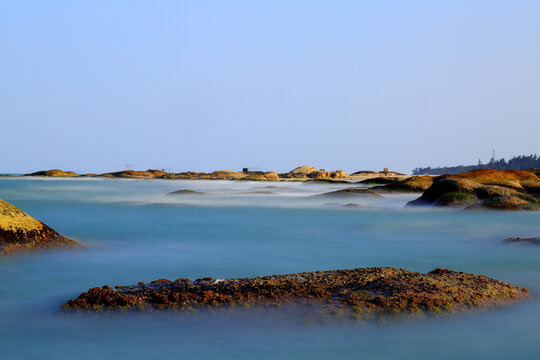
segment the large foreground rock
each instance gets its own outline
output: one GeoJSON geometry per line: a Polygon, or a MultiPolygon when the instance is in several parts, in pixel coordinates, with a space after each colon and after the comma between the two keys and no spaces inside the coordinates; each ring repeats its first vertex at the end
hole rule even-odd
{"type": "Polygon", "coordinates": [[[192,281],[182,278],[172,281],[163,279],[131,286],[117,286],[114,290],[108,286],[92,288],[63,305],[63,309],[100,311],[107,310],[123,310],[148,311],[172,309],[182,311],[194,311],[202,309],[230,309],[234,307],[263,307],[294,308],[298,303],[302,305],[301,311],[358,317],[370,317],[394,313],[410,314],[427,313],[449,313],[476,308],[485,308],[522,300],[528,297],[527,290],[483,276],[438,269],[425,274],[401,269],[376,267],[345,270],[322,271],[294,274],[220,280],[205,278],[192,281]]]}
{"type": "Polygon", "coordinates": [[[416,205],[427,205],[457,207],[480,208],[500,209],[509,210],[540,210],[540,201],[523,190],[517,190],[512,187],[508,187],[495,185],[484,185],[471,180],[459,178],[443,178],[434,182],[432,186],[423,193],[421,197],[408,203],[407,206],[416,205]]]}
{"type": "Polygon", "coordinates": [[[58,247],[76,247],[80,245],[77,242],[64,237],[46,225],[39,221],[12,205],[0,199],[0,254],[58,247]]]}

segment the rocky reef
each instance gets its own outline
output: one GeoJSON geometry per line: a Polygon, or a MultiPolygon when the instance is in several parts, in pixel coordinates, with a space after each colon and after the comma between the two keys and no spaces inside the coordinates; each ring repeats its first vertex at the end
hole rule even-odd
{"type": "MultiPolygon", "coordinates": [[[[414,176],[404,179],[393,179],[384,185],[380,185],[369,188],[374,191],[383,192],[407,193],[414,192],[422,192],[428,189],[434,182],[433,177],[429,176],[414,176]]],[[[383,183],[385,182],[384,178],[370,180],[373,182],[378,182],[383,183]]]]}
{"type": "Polygon", "coordinates": [[[213,279],[209,277],[195,280],[180,278],[175,281],[163,279],[131,286],[101,287],[92,288],[64,304],[62,309],[69,310],[112,311],[117,310],[148,311],[171,310],[188,312],[253,308],[274,308],[287,309],[299,305],[303,306],[302,310],[315,314],[323,314],[356,318],[376,318],[382,315],[399,314],[447,314],[465,310],[487,308],[527,299],[529,291],[488,277],[440,269],[436,269],[426,274],[388,267],[375,267],[346,270],[319,271],[294,274],[232,279],[213,279]]]}
{"type": "Polygon", "coordinates": [[[37,176],[56,177],[76,177],[80,175],[76,173],[71,171],[65,171],[57,169],[53,169],[51,170],[45,170],[27,174],[24,175],[27,176],[37,176]]]}
{"type": "Polygon", "coordinates": [[[0,255],[10,253],[60,247],[76,247],[80,245],[77,242],[64,237],[46,225],[32,217],[16,207],[0,199],[0,255]]]}
{"type": "Polygon", "coordinates": [[[315,195],[317,197],[336,197],[334,198],[341,197],[369,197],[382,198],[383,196],[376,192],[369,189],[359,188],[345,188],[347,189],[342,189],[326,193],[315,195]]]}
{"type": "Polygon", "coordinates": [[[540,210],[540,202],[537,191],[540,187],[540,179],[534,174],[524,171],[512,171],[481,169],[459,174],[445,175],[435,178],[433,184],[417,199],[408,203],[407,205],[427,205],[457,207],[463,207],[471,209],[477,209],[481,208],[511,210],[540,210]]]}
{"type": "Polygon", "coordinates": [[[519,244],[533,244],[540,245],[540,237],[531,237],[527,238],[515,237],[511,237],[504,240],[504,241],[508,243],[519,244]]]}
{"type": "Polygon", "coordinates": [[[296,168],[292,170],[287,173],[281,174],[280,177],[284,178],[307,179],[346,179],[350,177],[346,172],[342,170],[330,171],[328,172],[324,169],[317,170],[313,167],[304,165],[296,168]]]}

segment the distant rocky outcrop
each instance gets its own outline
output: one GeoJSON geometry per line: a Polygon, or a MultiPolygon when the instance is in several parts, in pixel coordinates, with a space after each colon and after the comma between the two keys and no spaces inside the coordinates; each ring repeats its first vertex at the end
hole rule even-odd
{"type": "Polygon", "coordinates": [[[121,178],[147,179],[164,177],[168,173],[164,172],[166,171],[149,169],[145,171],[127,170],[115,172],[105,173],[98,176],[104,177],[121,178]]]}
{"type": "Polygon", "coordinates": [[[486,179],[478,176],[478,179],[492,184],[494,178],[497,183],[508,185],[496,185],[484,184],[465,178],[457,178],[444,176],[436,179],[432,186],[425,191],[420,198],[410,202],[406,205],[426,205],[460,207],[466,207],[472,209],[480,208],[514,210],[540,210],[540,201],[528,193],[523,189],[516,189],[514,182],[508,184],[505,180],[514,180],[501,177],[505,175],[498,174],[498,177],[486,179]]]}
{"type": "Polygon", "coordinates": [[[504,241],[508,243],[521,244],[531,244],[540,245],[540,237],[531,237],[527,238],[515,237],[511,237],[504,240],[504,241]]]}
{"type": "Polygon", "coordinates": [[[294,177],[298,176],[299,177],[305,177],[315,171],[317,170],[315,168],[310,166],[304,165],[305,166],[300,166],[290,171],[289,174],[290,174],[294,177]]]}
{"type": "MultiPolygon", "coordinates": [[[[390,182],[385,185],[375,186],[370,188],[371,190],[381,192],[422,192],[428,189],[434,182],[433,177],[429,176],[414,176],[404,179],[396,179],[390,182]]],[[[380,179],[377,181],[381,181],[380,179]]]]}
{"type": "Polygon", "coordinates": [[[183,190],[178,190],[170,192],[166,195],[182,196],[183,195],[204,195],[207,193],[186,189],[181,189],[183,190]]]}
{"type": "Polygon", "coordinates": [[[320,194],[314,196],[321,197],[367,197],[382,198],[383,196],[376,192],[369,189],[361,188],[349,188],[345,189],[342,189],[326,193],[320,194]]]}
{"type": "Polygon", "coordinates": [[[33,173],[25,174],[25,176],[38,176],[57,177],[76,177],[80,175],[76,173],[69,171],[65,171],[57,169],[51,169],[53,170],[48,170],[38,171],[33,173]]]}
{"type": "Polygon", "coordinates": [[[425,274],[401,269],[376,267],[347,270],[320,271],[294,274],[232,279],[213,279],[209,277],[195,280],[180,278],[175,281],[163,279],[131,286],[118,286],[114,289],[108,286],[92,288],[64,304],[62,309],[79,311],[83,310],[100,312],[107,311],[164,311],[195,312],[199,310],[210,311],[242,311],[247,308],[272,308],[278,311],[299,311],[310,316],[322,316],[343,317],[351,319],[379,319],[383,316],[435,314],[441,315],[474,309],[483,309],[529,299],[528,290],[486,277],[443,269],[436,269],[425,274]]]}
{"type": "Polygon", "coordinates": [[[287,173],[281,174],[280,177],[284,178],[307,179],[345,179],[350,177],[346,172],[342,170],[330,171],[328,172],[324,169],[317,170],[313,167],[309,166],[301,166],[294,169],[287,173]]]}
{"type": "Polygon", "coordinates": [[[77,242],[64,237],[49,227],[11,204],[0,199],[0,254],[35,250],[59,247],[76,247],[80,245],[77,242]]]}

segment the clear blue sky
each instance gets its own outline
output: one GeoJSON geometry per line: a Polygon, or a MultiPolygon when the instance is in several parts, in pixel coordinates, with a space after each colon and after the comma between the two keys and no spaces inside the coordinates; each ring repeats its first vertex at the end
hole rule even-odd
{"type": "Polygon", "coordinates": [[[175,171],[191,170],[240,169],[245,166],[285,171],[306,163],[319,168],[352,170],[389,168],[408,172],[416,166],[462,164],[489,160],[493,148],[499,157],[540,152],[540,1],[133,1],[16,1],[0,2],[0,172],[26,172],[49,168],[97,172],[123,169],[127,163],[136,169],[169,168],[175,171]]]}

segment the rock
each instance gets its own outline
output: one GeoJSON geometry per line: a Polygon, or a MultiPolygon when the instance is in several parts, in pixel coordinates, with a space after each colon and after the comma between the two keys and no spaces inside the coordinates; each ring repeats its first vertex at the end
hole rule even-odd
{"type": "Polygon", "coordinates": [[[424,192],[421,197],[408,203],[407,205],[425,205],[446,206],[463,207],[478,203],[478,200],[474,192],[475,188],[481,186],[478,183],[464,179],[440,179],[424,192]]]}
{"type": "Polygon", "coordinates": [[[527,169],[526,171],[534,174],[538,176],[536,177],[540,176],[540,168],[529,168],[531,169],[527,169]]]}
{"type": "Polygon", "coordinates": [[[46,225],[14,206],[0,199],[0,254],[4,254],[18,252],[59,247],[64,247],[71,248],[81,246],[77,242],[64,237],[46,225]]]}
{"type": "Polygon", "coordinates": [[[246,192],[236,193],[239,195],[278,195],[274,192],[270,191],[252,191],[250,192],[246,192]]]}
{"type": "Polygon", "coordinates": [[[433,177],[429,176],[414,176],[404,179],[398,179],[391,182],[386,185],[380,186],[375,186],[369,189],[374,191],[385,192],[422,192],[428,189],[434,182],[433,177]]]}
{"type": "Polygon", "coordinates": [[[127,170],[115,172],[106,173],[99,175],[103,177],[120,178],[144,179],[148,179],[159,178],[163,177],[168,174],[164,171],[158,170],[154,170],[150,169],[146,171],[127,170]]]}
{"type": "Polygon", "coordinates": [[[167,195],[172,195],[177,196],[186,195],[190,196],[191,195],[205,195],[206,193],[187,189],[183,189],[181,190],[173,191],[168,193],[167,195]]]}
{"type": "Polygon", "coordinates": [[[313,184],[322,183],[341,184],[347,184],[349,185],[354,184],[349,181],[345,180],[338,180],[331,178],[319,178],[315,179],[311,179],[304,181],[304,184],[313,184]]]}
{"type": "Polygon", "coordinates": [[[364,180],[357,182],[359,183],[369,185],[376,185],[389,184],[403,179],[397,177],[393,177],[379,176],[381,177],[377,177],[364,180]]]}
{"type": "Polygon", "coordinates": [[[352,175],[378,175],[379,173],[379,171],[361,170],[362,171],[357,171],[351,174],[352,175]]]}
{"type": "Polygon", "coordinates": [[[540,185],[540,179],[534,174],[527,171],[519,170],[504,170],[482,169],[474,170],[457,174],[449,174],[440,176],[439,178],[461,178],[471,180],[484,185],[496,185],[509,187],[520,190],[524,189],[521,183],[536,184],[540,185]]]}
{"type": "Polygon", "coordinates": [[[290,171],[289,174],[290,174],[294,177],[305,177],[316,170],[316,169],[310,166],[307,166],[303,165],[305,166],[300,166],[290,171]]]}
{"type": "Polygon", "coordinates": [[[484,185],[471,180],[460,178],[446,178],[444,177],[432,183],[434,184],[424,192],[421,197],[408,203],[407,205],[429,205],[442,206],[465,207],[472,209],[484,208],[489,209],[522,210],[531,210],[540,209],[540,201],[525,192],[509,187],[494,185],[484,185]]]}
{"type": "Polygon", "coordinates": [[[383,198],[383,196],[376,192],[369,189],[359,188],[348,188],[346,189],[342,189],[326,193],[315,195],[317,197],[364,197],[383,198]]]}
{"type": "Polygon", "coordinates": [[[338,170],[330,172],[326,172],[325,169],[321,169],[312,172],[307,175],[307,177],[315,179],[338,179],[349,178],[349,176],[346,172],[342,170],[338,170]]]}
{"type": "Polygon", "coordinates": [[[523,238],[517,237],[511,237],[506,239],[503,241],[510,243],[515,243],[522,244],[526,243],[531,244],[540,244],[540,237],[523,238]]]}
{"type": "Polygon", "coordinates": [[[425,274],[401,269],[376,267],[347,270],[318,271],[305,273],[234,279],[220,279],[204,278],[193,281],[183,278],[173,281],[162,279],[146,284],[142,283],[130,286],[117,286],[114,290],[107,286],[91,288],[76,299],[70,300],[61,307],[66,310],[111,311],[118,310],[147,311],[170,310],[192,312],[200,310],[211,311],[252,308],[270,308],[300,310],[302,314],[329,315],[351,318],[378,319],[381,315],[446,314],[473,309],[483,309],[529,299],[527,290],[486,277],[443,269],[437,269],[425,274]]]}
{"type": "Polygon", "coordinates": [[[48,170],[40,171],[28,174],[23,175],[26,176],[38,176],[57,177],[76,177],[80,175],[76,173],[69,171],[63,171],[58,169],[54,169],[52,170],[48,170]]]}

